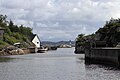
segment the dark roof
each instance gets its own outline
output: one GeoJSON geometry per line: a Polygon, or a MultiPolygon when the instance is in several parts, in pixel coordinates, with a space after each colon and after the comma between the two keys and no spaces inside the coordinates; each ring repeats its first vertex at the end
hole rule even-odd
{"type": "Polygon", "coordinates": [[[31,42],[33,40],[35,36],[37,36],[39,40],[40,40],[40,39],[37,34],[34,34],[31,39],[31,42]]]}
{"type": "Polygon", "coordinates": [[[36,35],[37,34],[33,34],[31,37],[31,42],[33,40],[36,35]]]}

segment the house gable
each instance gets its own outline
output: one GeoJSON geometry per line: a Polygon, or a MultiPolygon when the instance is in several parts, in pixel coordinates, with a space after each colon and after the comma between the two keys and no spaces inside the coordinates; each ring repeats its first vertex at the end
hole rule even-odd
{"type": "Polygon", "coordinates": [[[41,43],[39,37],[36,35],[35,35],[32,41],[35,45],[38,49],[39,48],[41,43]]]}

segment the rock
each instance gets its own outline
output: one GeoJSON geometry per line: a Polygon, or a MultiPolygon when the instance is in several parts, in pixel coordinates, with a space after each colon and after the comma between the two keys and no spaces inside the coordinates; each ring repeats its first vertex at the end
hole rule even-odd
{"type": "Polygon", "coordinates": [[[23,55],[21,54],[25,54],[25,53],[22,49],[19,49],[17,50],[18,54],[23,55]]]}
{"type": "Polygon", "coordinates": [[[18,48],[18,49],[10,51],[9,50],[9,54],[14,55],[21,55],[25,54],[23,50],[18,48]]]}

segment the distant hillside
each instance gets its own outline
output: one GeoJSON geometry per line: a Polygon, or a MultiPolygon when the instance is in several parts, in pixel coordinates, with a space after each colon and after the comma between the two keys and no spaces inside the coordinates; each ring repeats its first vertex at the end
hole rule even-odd
{"type": "Polygon", "coordinates": [[[0,15],[0,28],[3,28],[5,31],[4,36],[4,40],[0,40],[0,48],[3,47],[10,45],[14,45],[12,44],[20,42],[22,44],[21,47],[28,47],[34,44],[31,43],[31,39],[33,35],[32,30],[30,27],[25,26],[21,25],[19,26],[14,24],[12,20],[8,21],[7,18],[7,16],[5,15],[0,15]]]}
{"type": "Polygon", "coordinates": [[[42,41],[42,45],[45,46],[58,46],[63,44],[75,46],[75,41],[64,41],[54,42],[46,41],[42,41]]]}

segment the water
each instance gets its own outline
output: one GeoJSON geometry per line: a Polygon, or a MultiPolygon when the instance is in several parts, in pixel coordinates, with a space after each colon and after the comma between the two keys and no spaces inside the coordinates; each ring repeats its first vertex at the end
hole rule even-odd
{"type": "Polygon", "coordinates": [[[84,62],[84,55],[82,54],[77,54],[77,55],[72,52],[74,52],[74,48],[62,48],[55,51],[50,51],[44,54],[37,53],[37,54],[19,55],[10,56],[6,57],[1,57],[0,60],[0,80],[119,80],[120,78],[120,71],[110,67],[106,67],[101,65],[85,65],[84,62]]]}

